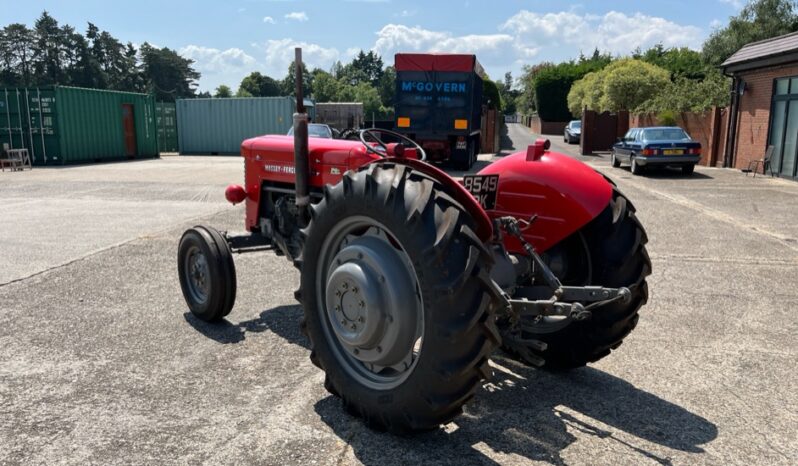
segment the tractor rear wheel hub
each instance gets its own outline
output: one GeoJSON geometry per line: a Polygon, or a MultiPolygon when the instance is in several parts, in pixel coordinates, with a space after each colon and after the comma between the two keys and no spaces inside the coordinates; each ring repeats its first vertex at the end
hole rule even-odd
{"type": "Polygon", "coordinates": [[[417,301],[414,276],[406,263],[406,257],[383,237],[367,234],[347,241],[333,259],[327,277],[325,299],[329,322],[342,347],[353,357],[365,363],[382,367],[392,366],[406,361],[413,350],[420,311],[417,301]]]}

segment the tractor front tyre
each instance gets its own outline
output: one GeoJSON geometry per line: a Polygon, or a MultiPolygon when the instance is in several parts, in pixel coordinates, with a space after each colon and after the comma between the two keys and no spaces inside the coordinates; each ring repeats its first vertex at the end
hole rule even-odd
{"type": "Polygon", "coordinates": [[[234,305],[236,293],[236,273],[231,251],[228,243],[218,231],[210,227],[196,226],[185,231],[179,243],[177,260],[179,279],[184,298],[192,314],[201,320],[208,322],[218,321],[228,315],[234,305]]]}
{"type": "Polygon", "coordinates": [[[546,343],[546,350],[540,351],[537,347],[513,345],[511,338],[505,338],[505,350],[530,364],[538,364],[544,360],[543,368],[553,370],[571,369],[595,362],[610,354],[637,325],[639,308],[647,302],[648,294],[646,278],[651,272],[651,263],[645,247],[647,236],[636,216],[634,207],[620,192],[614,189],[611,203],[598,217],[563,243],[569,243],[568,248],[572,250],[582,245],[584,253],[565,255],[567,276],[560,277],[565,285],[593,285],[609,287],[629,287],[632,298],[627,302],[610,303],[593,310],[591,318],[583,321],[574,321],[569,318],[541,318],[527,324],[517,341],[539,340],[546,343]],[[587,268],[587,274],[578,273],[587,268]]]}
{"type": "Polygon", "coordinates": [[[311,207],[311,222],[301,233],[306,237],[302,254],[295,264],[301,271],[301,284],[296,296],[305,310],[301,328],[310,341],[311,361],[325,372],[325,389],[341,399],[348,412],[363,419],[372,429],[401,434],[436,428],[457,416],[480,384],[490,373],[488,359],[500,340],[494,317],[499,297],[489,277],[493,258],[474,231],[474,219],[435,179],[401,164],[381,163],[345,173],[341,183],[325,188],[323,200],[311,207]]]}

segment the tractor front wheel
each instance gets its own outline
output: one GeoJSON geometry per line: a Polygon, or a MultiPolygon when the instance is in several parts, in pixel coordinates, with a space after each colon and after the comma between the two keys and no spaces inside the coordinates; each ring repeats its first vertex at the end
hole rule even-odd
{"type": "MultiPolygon", "coordinates": [[[[543,368],[555,370],[575,368],[598,360],[610,354],[636,326],[638,319],[638,310],[649,299],[646,278],[651,272],[651,263],[645,247],[647,236],[636,216],[634,207],[619,191],[615,190],[610,204],[597,218],[576,233],[542,255],[564,285],[582,286],[595,285],[609,287],[629,287],[632,298],[627,302],[612,303],[596,308],[589,320],[577,321],[563,317],[543,317],[526,323],[525,329],[516,341],[540,340],[547,344],[547,348],[541,351],[535,347],[514,344],[510,338],[505,339],[505,347],[510,353],[531,364],[538,364],[544,360],[543,368]]],[[[506,333],[509,329],[503,326],[502,331],[506,333]]]]}
{"type": "Polygon", "coordinates": [[[182,292],[192,314],[196,317],[207,322],[217,321],[228,315],[234,305],[236,293],[236,273],[231,251],[228,243],[218,231],[210,227],[197,226],[185,231],[178,245],[178,272],[182,292]]]}
{"type": "Polygon", "coordinates": [[[498,297],[489,278],[492,256],[473,231],[474,221],[459,203],[446,194],[437,180],[399,164],[385,163],[346,173],[340,183],[325,190],[323,200],[312,207],[311,222],[303,232],[305,244],[301,257],[295,263],[301,272],[301,286],[296,296],[305,309],[302,329],[311,343],[311,361],[326,373],[325,388],[342,399],[345,408],[373,428],[398,433],[432,429],[455,418],[489,372],[488,358],[499,341],[494,315],[498,297]]]}

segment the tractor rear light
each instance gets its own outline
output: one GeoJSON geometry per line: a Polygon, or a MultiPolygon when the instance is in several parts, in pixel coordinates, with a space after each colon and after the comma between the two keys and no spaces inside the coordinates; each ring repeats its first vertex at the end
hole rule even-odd
{"type": "Polygon", "coordinates": [[[410,127],[410,118],[406,117],[399,117],[397,120],[397,127],[403,128],[407,128],[410,127]]]}
{"type": "Polygon", "coordinates": [[[468,128],[468,120],[464,119],[455,119],[454,122],[454,128],[458,130],[464,130],[468,128]]]}
{"type": "Polygon", "coordinates": [[[244,201],[247,197],[247,192],[242,186],[238,185],[229,185],[225,191],[225,197],[227,201],[235,205],[244,201]]]}

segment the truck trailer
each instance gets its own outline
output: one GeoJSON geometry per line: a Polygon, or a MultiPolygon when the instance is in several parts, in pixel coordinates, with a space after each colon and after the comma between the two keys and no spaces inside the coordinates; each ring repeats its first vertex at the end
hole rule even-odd
{"type": "Polygon", "coordinates": [[[476,160],[480,145],[482,102],[482,87],[484,71],[474,55],[466,54],[426,54],[400,53],[395,55],[396,83],[395,112],[395,131],[406,135],[421,144],[431,161],[450,161],[456,168],[468,170],[476,160]]]}

